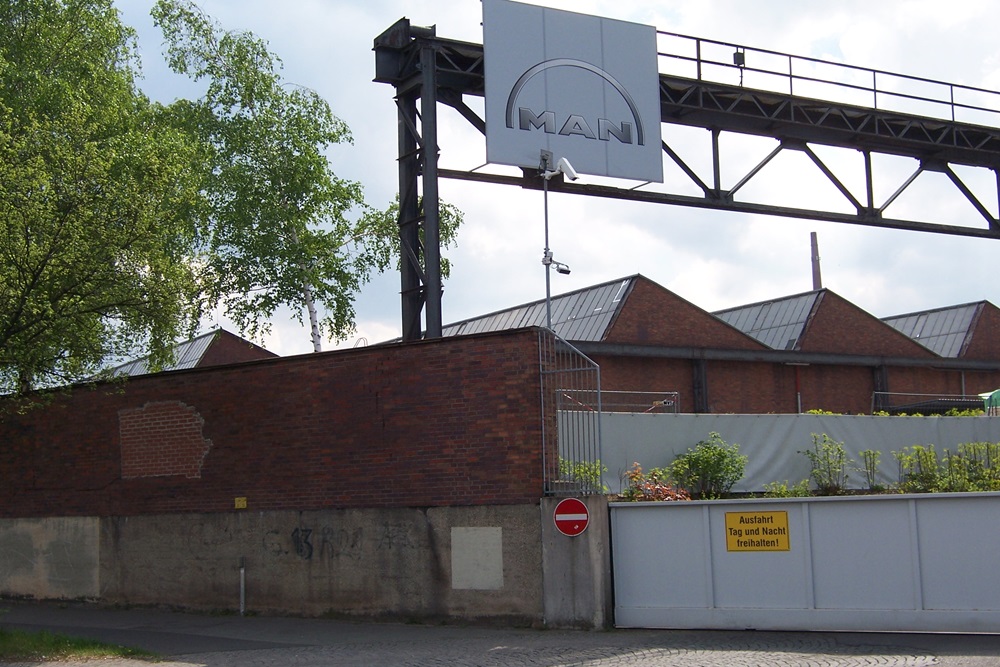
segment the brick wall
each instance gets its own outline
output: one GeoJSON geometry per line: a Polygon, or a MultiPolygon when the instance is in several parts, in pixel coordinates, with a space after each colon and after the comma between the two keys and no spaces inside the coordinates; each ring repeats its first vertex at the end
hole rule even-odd
{"type": "MultiPolygon", "coordinates": [[[[797,412],[800,391],[802,411],[821,410],[846,414],[866,414],[871,412],[875,370],[871,367],[828,364],[795,365],[748,361],[706,361],[708,413],[787,414],[797,412]]],[[[695,412],[693,362],[689,359],[671,359],[600,355],[592,356],[600,365],[603,390],[638,391],[675,391],[680,393],[679,412],[695,412]]],[[[981,393],[1000,387],[1000,373],[948,370],[899,366],[888,366],[888,391],[898,393],[958,395],[964,392],[969,395],[981,393]]]]}
{"type": "Polygon", "coordinates": [[[197,365],[203,367],[230,364],[269,358],[277,358],[275,354],[227,331],[219,329],[197,365]]]}
{"type": "Polygon", "coordinates": [[[973,337],[963,355],[963,358],[993,360],[1000,359],[1000,309],[988,302],[983,304],[984,305],[975,324],[973,337]]]}
{"type": "Polygon", "coordinates": [[[179,475],[189,478],[200,478],[203,462],[211,447],[211,441],[203,438],[204,421],[194,408],[178,401],[150,402],[140,408],[127,408],[119,411],[120,441],[122,475],[123,479],[179,475]]]}
{"type": "Polygon", "coordinates": [[[8,415],[0,425],[0,516],[123,515],[193,511],[210,512],[233,510],[237,498],[245,498],[249,510],[403,507],[534,503],[543,495],[537,330],[522,331],[335,352],[133,378],[123,385],[80,387],[25,415],[8,415]]]}
{"type": "Polygon", "coordinates": [[[769,349],[762,344],[652,281],[640,276],[636,280],[632,290],[606,338],[606,342],[645,345],[662,345],[674,347],[695,347],[754,350],[769,349]]]}
{"type": "Polygon", "coordinates": [[[799,351],[840,354],[879,355],[912,358],[934,358],[934,354],[908,337],[843,298],[828,290],[824,290],[821,301],[813,317],[808,324],[800,342],[799,351]]]}

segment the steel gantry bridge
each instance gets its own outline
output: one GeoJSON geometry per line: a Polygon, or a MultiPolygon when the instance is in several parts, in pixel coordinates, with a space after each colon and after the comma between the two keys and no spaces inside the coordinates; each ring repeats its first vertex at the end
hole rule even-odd
{"type": "MultiPolygon", "coordinates": [[[[676,164],[700,195],[692,196],[638,186],[627,188],[551,180],[549,189],[572,194],[994,239],[1000,238],[1000,220],[994,212],[1000,205],[1000,126],[1000,92],[846,65],[672,33],[657,32],[661,122],[710,129],[712,177],[700,177],[665,140],[661,145],[666,158],[676,164]],[[806,155],[844,198],[840,210],[794,208],[740,200],[741,188],[783,151],[797,151],[806,155]],[[978,225],[962,226],[888,217],[885,212],[925,171],[942,173],[983,218],[978,225]],[[723,188],[719,139],[722,131],[777,139],[777,147],[732,186],[723,188]],[[854,149],[863,154],[865,193],[855,195],[814,150],[814,145],[854,149]],[[872,156],[881,154],[915,159],[916,168],[889,197],[877,200],[872,175],[872,156]],[[959,165],[990,170],[995,187],[994,199],[986,205],[954,168],[959,165]]],[[[525,168],[519,176],[438,168],[437,104],[450,106],[485,136],[486,122],[467,103],[467,97],[484,97],[484,46],[440,38],[433,28],[412,26],[404,17],[375,39],[376,81],[395,86],[398,115],[402,321],[403,341],[442,336],[438,179],[444,178],[542,189],[539,171],[525,168]],[[426,327],[422,332],[421,314],[425,309],[426,327]]]]}

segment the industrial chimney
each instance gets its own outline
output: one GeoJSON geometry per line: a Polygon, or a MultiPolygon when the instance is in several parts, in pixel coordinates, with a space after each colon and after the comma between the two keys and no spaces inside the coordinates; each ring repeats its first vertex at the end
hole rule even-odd
{"type": "Polygon", "coordinates": [[[811,232],[811,260],[812,270],[813,290],[817,291],[822,289],[822,283],[820,265],[820,259],[818,247],[818,238],[816,232],[811,232]]]}

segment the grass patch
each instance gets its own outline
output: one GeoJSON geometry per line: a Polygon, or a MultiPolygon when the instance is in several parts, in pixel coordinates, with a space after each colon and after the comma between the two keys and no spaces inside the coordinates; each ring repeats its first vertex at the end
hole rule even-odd
{"type": "Polygon", "coordinates": [[[46,631],[34,632],[0,628],[0,662],[8,662],[20,660],[35,660],[39,659],[54,660],[78,658],[83,659],[110,658],[130,658],[152,660],[156,655],[140,649],[135,649],[88,639],[78,638],[46,631]]]}

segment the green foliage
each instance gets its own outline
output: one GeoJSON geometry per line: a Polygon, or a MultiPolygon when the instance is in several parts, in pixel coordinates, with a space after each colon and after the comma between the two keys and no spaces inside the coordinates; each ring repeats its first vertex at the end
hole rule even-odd
{"type": "Polygon", "coordinates": [[[695,498],[708,499],[722,498],[728,494],[733,485],[743,477],[747,457],[739,454],[738,444],[728,445],[717,432],[711,432],[707,440],[701,441],[685,453],[677,457],[670,467],[670,472],[679,486],[685,489],[695,498]]]}
{"type": "Polygon", "coordinates": [[[34,632],[14,629],[0,628],[0,662],[42,661],[63,660],[95,660],[109,658],[141,658],[146,659],[156,657],[147,651],[109,644],[88,639],[78,638],[46,631],[34,632]]]}
{"type": "Polygon", "coordinates": [[[933,445],[915,445],[893,453],[899,465],[899,489],[906,493],[967,492],[1000,491],[1000,443],[977,442],[960,444],[955,452],[945,449],[939,456],[933,445]]]}
{"type": "Polygon", "coordinates": [[[609,489],[602,481],[602,475],[609,470],[598,460],[594,462],[586,461],[576,461],[560,458],[559,463],[559,476],[560,480],[580,483],[585,488],[608,494],[609,489]]]}
{"type": "Polygon", "coordinates": [[[790,486],[787,480],[784,482],[773,482],[764,484],[764,498],[771,498],[807,497],[811,495],[808,479],[804,479],[798,483],[790,486]]]}
{"type": "Polygon", "coordinates": [[[1000,443],[978,442],[959,444],[957,457],[948,457],[961,460],[969,483],[970,490],[977,491],[995,491],[1000,490],[1000,443]]]}
{"type": "MultiPolygon", "coordinates": [[[[252,33],[225,31],[188,0],[158,0],[152,13],[166,40],[168,60],[175,72],[207,82],[207,92],[201,100],[176,102],[169,108],[176,125],[199,139],[205,158],[198,166],[205,197],[201,213],[204,232],[202,258],[211,279],[206,288],[207,307],[221,306],[239,327],[256,337],[269,330],[268,320],[280,306],[291,306],[302,322],[303,309],[318,303],[326,314],[317,324],[330,338],[341,339],[352,333],[354,325],[354,296],[373,273],[387,269],[398,254],[398,230],[392,204],[384,213],[365,205],[360,184],[336,176],[326,156],[327,147],[353,141],[348,126],[333,114],[328,103],[312,90],[283,81],[280,60],[252,33]]],[[[460,211],[442,206],[441,225],[445,245],[452,240],[461,218],[460,211]]]]}
{"type": "Polygon", "coordinates": [[[838,413],[828,411],[821,409],[812,409],[805,411],[805,414],[816,415],[837,415],[841,413],[838,413]]]}
{"type": "MultiPolygon", "coordinates": [[[[17,393],[92,377],[104,364],[148,353],[154,369],[168,362],[174,340],[194,334],[204,314],[219,308],[244,332],[260,339],[279,306],[292,306],[302,320],[302,308],[318,304],[325,315],[318,324],[331,338],[344,338],[353,331],[355,295],[373,273],[390,267],[400,252],[393,204],[380,212],[365,204],[360,184],[336,176],[326,156],[329,147],[352,141],[349,128],[314,91],[283,81],[280,60],[253,33],[224,31],[189,0],[158,0],[151,14],[165,37],[166,55],[174,71],[204,83],[205,95],[197,100],[180,99],[166,106],[151,102],[137,86],[140,69],[133,30],[122,23],[112,0],[20,0],[0,5],[0,393],[17,393]]],[[[447,247],[462,219],[458,210],[445,204],[441,210],[441,238],[447,247]]]]}
{"type": "Polygon", "coordinates": [[[44,0],[21,0],[0,5],[0,392],[11,393],[62,383],[93,374],[107,357],[131,355],[138,349],[152,353],[154,364],[165,361],[174,338],[192,331],[198,322],[200,285],[198,271],[186,259],[186,250],[197,240],[197,230],[186,213],[198,200],[198,182],[188,167],[196,158],[199,149],[190,136],[162,122],[162,111],[137,90],[134,33],[120,23],[111,0],[67,3],[44,0]]]}
{"type": "Polygon", "coordinates": [[[811,466],[810,476],[815,484],[820,495],[840,495],[846,487],[848,477],[847,470],[850,460],[847,456],[844,447],[844,443],[835,441],[825,434],[812,434],[813,446],[811,450],[799,451],[810,460],[811,466]]]}
{"type": "Polygon", "coordinates": [[[866,487],[869,492],[878,493],[884,491],[884,486],[879,483],[877,478],[881,455],[880,451],[874,450],[864,450],[859,453],[861,454],[863,467],[857,469],[865,475],[866,487]]]}
{"type": "Polygon", "coordinates": [[[682,489],[675,488],[669,484],[669,468],[653,468],[648,473],[643,471],[639,463],[635,462],[630,470],[625,473],[625,483],[620,499],[626,501],[663,501],[690,500],[689,494],[682,489]]]}
{"type": "Polygon", "coordinates": [[[897,460],[899,468],[899,490],[905,493],[929,493],[939,490],[939,465],[938,456],[933,445],[914,445],[892,454],[897,460]]]}
{"type": "Polygon", "coordinates": [[[981,409],[966,409],[952,408],[944,413],[944,416],[953,417],[976,417],[985,415],[985,410],[981,409]]]}

